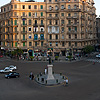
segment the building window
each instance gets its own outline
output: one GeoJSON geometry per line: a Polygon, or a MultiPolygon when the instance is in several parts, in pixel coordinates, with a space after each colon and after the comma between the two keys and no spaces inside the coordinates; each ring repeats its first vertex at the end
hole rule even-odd
{"type": "Polygon", "coordinates": [[[17,5],[14,5],[15,10],[17,7],[17,5]]]}
{"type": "Polygon", "coordinates": [[[31,5],[29,5],[28,8],[31,9],[31,5]]]}
{"type": "Polygon", "coordinates": [[[15,27],[15,32],[17,32],[17,27],[15,27]]]}
{"type": "Polygon", "coordinates": [[[31,12],[29,12],[29,16],[31,16],[31,12]]]}
{"type": "Polygon", "coordinates": [[[35,20],[35,25],[37,25],[37,20],[35,20]]]}
{"type": "Polygon", "coordinates": [[[58,39],[58,35],[56,35],[56,41],[58,39]]]}
{"type": "Polygon", "coordinates": [[[49,6],[49,10],[52,10],[52,8],[53,7],[49,6]]]}
{"type": "Polygon", "coordinates": [[[37,17],[37,12],[35,12],[35,17],[37,17]]]}
{"type": "Polygon", "coordinates": [[[69,46],[71,46],[71,42],[69,42],[69,46]]]}
{"type": "Polygon", "coordinates": [[[71,20],[68,20],[68,24],[71,24],[71,20]]]}
{"type": "Polygon", "coordinates": [[[25,27],[23,27],[23,32],[25,32],[25,27]]]}
{"type": "Polygon", "coordinates": [[[52,0],[49,0],[50,3],[52,0]]]}
{"type": "Polygon", "coordinates": [[[58,10],[58,6],[55,6],[55,10],[58,10]]]}
{"type": "Polygon", "coordinates": [[[41,41],[41,46],[43,46],[43,41],[41,41]]]}
{"type": "Polygon", "coordinates": [[[31,34],[29,34],[29,39],[31,39],[31,34]]]}
{"type": "Polygon", "coordinates": [[[50,46],[52,46],[52,43],[50,41],[50,46]]]}
{"type": "Polygon", "coordinates": [[[34,34],[34,40],[38,40],[38,35],[36,34],[34,34]]]}
{"type": "Polygon", "coordinates": [[[25,9],[25,5],[22,5],[22,8],[25,9]]]}
{"type": "Polygon", "coordinates": [[[66,46],[65,45],[64,41],[63,43],[62,41],[62,47],[66,46]]]}
{"type": "Polygon", "coordinates": [[[58,14],[55,14],[55,17],[58,17],[58,14]]]}
{"type": "Polygon", "coordinates": [[[57,2],[57,0],[54,1],[57,2]]]}
{"type": "Polygon", "coordinates": [[[43,9],[43,5],[40,5],[40,8],[43,9]]]}
{"type": "Polygon", "coordinates": [[[75,27],[75,31],[77,32],[77,27],[75,27]]]}
{"type": "Polygon", "coordinates": [[[41,34],[40,37],[41,40],[44,40],[44,34],[41,34]]]}
{"type": "Polygon", "coordinates": [[[51,40],[52,39],[52,35],[49,35],[49,39],[51,40]]]}
{"type": "Polygon", "coordinates": [[[34,5],[34,9],[37,9],[37,5],[34,5]]]}
{"type": "Polygon", "coordinates": [[[32,46],[32,42],[29,42],[29,46],[32,46]]]}
{"type": "Polygon", "coordinates": [[[12,43],[12,48],[13,46],[13,41],[12,43]]]}
{"type": "Polygon", "coordinates": [[[41,20],[41,25],[43,25],[43,20],[41,20]]]}
{"type": "Polygon", "coordinates": [[[77,7],[78,6],[74,5],[74,9],[77,9],[77,7]]]}
{"type": "Polygon", "coordinates": [[[31,19],[29,19],[29,25],[31,25],[31,19]]]}
{"type": "Polygon", "coordinates": [[[62,27],[61,30],[61,32],[64,32],[64,27],[62,27]]]}
{"type": "Polygon", "coordinates": [[[23,40],[25,40],[25,34],[23,34],[23,40]]]}
{"type": "Polygon", "coordinates": [[[69,12],[68,14],[69,18],[71,15],[69,12]]]}
{"type": "Polygon", "coordinates": [[[15,47],[17,47],[17,42],[15,42],[15,47]]]}
{"type": "Polygon", "coordinates": [[[15,35],[15,40],[17,40],[17,35],[15,35]]]}
{"type": "Polygon", "coordinates": [[[15,20],[15,25],[17,25],[17,20],[15,20]]]}
{"type": "Polygon", "coordinates": [[[58,42],[56,42],[56,46],[58,46],[58,42]]]}
{"type": "Polygon", "coordinates": [[[55,25],[58,25],[58,20],[55,20],[55,25]]]}
{"type": "Polygon", "coordinates": [[[77,39],[77,34],[75,34],[75,39],[77,39]]]}
{"type": "Polygon", "coordinates": [[[68,30],[71,31],[71,27],[69,27],[68,30]]]}
{"type": "Polygon", "coordinates": [[[52,25],[52,21],[50,20],[49,19],[49,24],[52,25]]]}
{"type": "Polygon", "coordinates": [[[41,12],[41,16],[43,16],[43,12],[41,12]]]}
{"type": "Polygon", "coordinates": [[[75,42],[75,47],[77,47],[77,42],[75,42]]]}
{"type": "Polygon", "coordinates": [[[62,35],[62,39],[64,39],[64,35],[62,35]]]}
{"type": "Polygon", "coordinates": [[[61,9],[64,9],[64,5],[61,5],[61,9]]]}
{"type": "Polygon", "coordinates": [[[52,17],[52,14],[49,14],[49,17],[52,17]]]}
{"type": "Polygon", "coordinates": [[[61,24],[63,25],[64,24],[64,20],[61,20],[61,24]]]}
{"type": "Polygon", "coordinates": [[[69,39],[71,39],[71,35],[69,33],[69,39]]]}
{"type": "Polygon", "coordinates": [[[35,42],[35,46],[37,46],[37,42],[35,42]]]}
{"type": "Polygon", "coordinates": [[[23,12],[23,16],[25,16],[25,12],[23,12]]]}
{"type": "Polygon", "coordinates": [[[71,9],[70,5],[68,5],[68,9],[71,9]]]}
{"type": "Polygon", "coordinates": [[[13,5],[11,5],[11,9],[13,9],[13,5]]]}
{"type": "Polygon", "coordinates": [[[25,25],[25,20],[23,20],[23,25],[25,25]]]}
{"type": "Polygon", "coordinates": [[[25,42],[23,42],[23,48],[25,46],[25,42]]]}
{"type": "Polygon", "coordinates": [[[64,13],[61,13],[61,16],[64,16],[64,13]]]}
{"type": "Polygon", "coordinates": [[[31,27],[29,27],[28,30],[31,31],[31,27]]]}

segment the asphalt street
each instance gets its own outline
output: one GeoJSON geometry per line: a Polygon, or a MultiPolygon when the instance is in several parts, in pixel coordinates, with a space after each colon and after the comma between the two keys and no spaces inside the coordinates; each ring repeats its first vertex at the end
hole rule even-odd
{"type": "Polygon", "coordinates": [[[0,69],[4,69],[7,66],[12,65],[16,65],[18,69],[17,72],[21,73],[19,78],[7,79],[5,79],[4,74],[0,74],[0,100],[100,100],[100,63],[96,63],[94,66],[92,62],[84,61],[80,61],[68,63],[66,62],[56,62],[52,64],[54,64],[53,71],[56,73],[61,73],[65,75],[69,78],[69,85],[67,86],[60,85],[58,86],[46,87],[39,84],[34,81],[35,80],[31,81],[29,79],[29,75],[31,71],[32,71],[34,75],[35,75],[41,72],[44,72],[44,69],[48,63],[46,62],[39,62],[25,61],[9,60],[11,59],[0,58],[0,69]]]}

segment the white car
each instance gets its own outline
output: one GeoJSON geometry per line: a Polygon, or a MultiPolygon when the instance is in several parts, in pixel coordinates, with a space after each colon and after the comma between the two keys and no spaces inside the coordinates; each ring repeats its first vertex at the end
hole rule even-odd
{"type": "Polygon", "coordinates": [[[99,54],[95,56],[97,57],[95,58],[100,58],[100,54],[99,54]]]}
{"type": "Polygon", "coordinates": [[[17,67],[13,65],[9,65],[11,66],[4,68],[7,69],[16,70],[17,68],[17,67]]]}
{"type": "Polygon", "coordinates": [[[0,73],[4,73],[11,72],[14,70],[5,68],[4,70],[0,70],[0,73]]]}

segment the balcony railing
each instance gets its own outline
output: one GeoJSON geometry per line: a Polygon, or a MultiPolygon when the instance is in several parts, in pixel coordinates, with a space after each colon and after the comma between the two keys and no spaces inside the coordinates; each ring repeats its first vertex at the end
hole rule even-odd
{"type": "Polygon", "coordinates": [[[28,32],[26,31],[21,31],[21,33],[26,34],[28,32]]]}
{"type": "Polygon", "coordinates": [[[36,26],[37,28],[38,24],[33,24],[34,28],[36,26]]]}

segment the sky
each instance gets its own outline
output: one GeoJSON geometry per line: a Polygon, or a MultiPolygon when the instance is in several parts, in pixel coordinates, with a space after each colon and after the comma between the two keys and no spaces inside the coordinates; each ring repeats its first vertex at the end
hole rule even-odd
{"type": "MultiPolygon", "coordinates": [[[[95,3],[97,18],[100,14],[100,0],[94,0],[95,3]]],[[[10,2],[12,0],[0,0],[0,7],[10,2]]],[[[40,2],[41,1],[45,1],[43,0],[36,0],[34,1],[40,2]]],[[[19,0],[22,1],[26,1],[24,0],[19,0]]]]}

